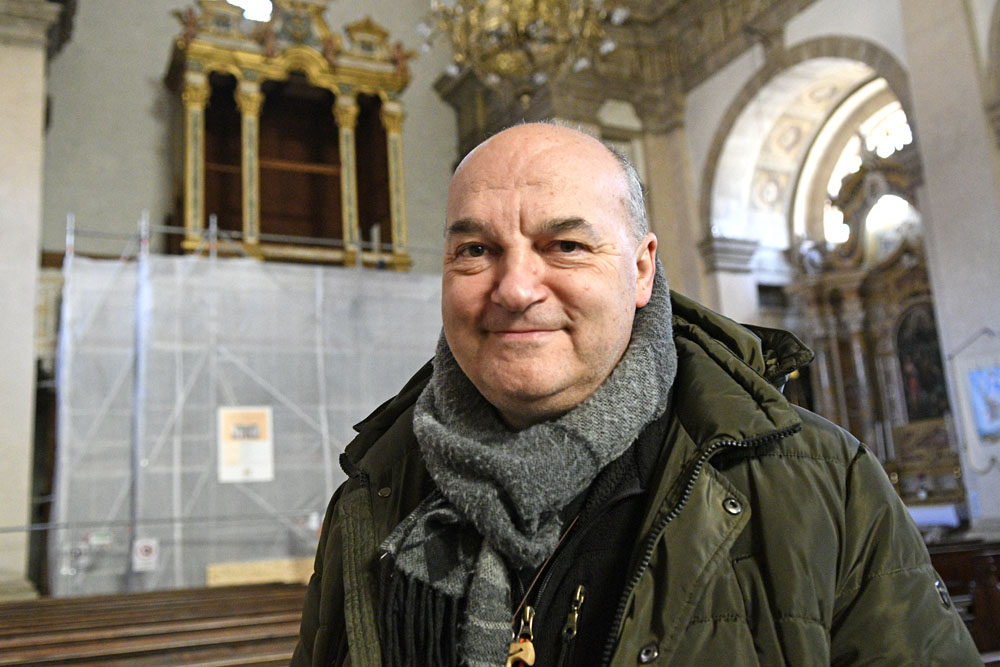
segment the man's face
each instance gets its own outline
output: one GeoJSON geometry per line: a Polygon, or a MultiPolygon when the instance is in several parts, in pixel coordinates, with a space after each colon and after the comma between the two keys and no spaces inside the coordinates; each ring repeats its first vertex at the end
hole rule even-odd
{"type": "Polygon", "coordinates": [[[635,309],[648,301],[653,279],[655,239],[651,234],[636,243],[625,215],[626,182],[618,162],[598,141],[566,128],[530,124],[505,131],[478,148],[460,165],[449,190],[444,264],[442,313],[446,340],[463,371],[513,428],[519,429],[570,410],[594,392],[617,364],[630,340],[635,309]]]}

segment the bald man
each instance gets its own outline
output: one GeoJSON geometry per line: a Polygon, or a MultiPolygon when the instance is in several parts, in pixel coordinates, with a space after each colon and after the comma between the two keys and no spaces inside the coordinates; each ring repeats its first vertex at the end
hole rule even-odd
{"type": "Polygon", "coordinates": [[[448,193],[443,270],[443,332],[434,358],[392,399],[367,418],[340,460],[349,478],[332,499],[326,516],[293,664],[418,665],[853,664],[982,664],[912,523],[872,453],[843,430],[786,402],[778,388],[786,375],[813,356],[791,333],[746,329],[668,290],[647,222],[640,183],[629,163],[586,134],[550,124],[526,124],[498,133],[471,152],[458,167],[448,193]]]}

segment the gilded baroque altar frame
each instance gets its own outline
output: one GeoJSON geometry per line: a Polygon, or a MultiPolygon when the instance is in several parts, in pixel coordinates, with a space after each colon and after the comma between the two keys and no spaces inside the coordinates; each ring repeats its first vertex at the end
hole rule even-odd
{"type": "Polygon", "coordinates": [[[197,7],[175,13],[184,29],[175,42],[167,83],[181,94],[183,105],[183,201],[181,214],[185,231],[181,249],[191,253],[203,248],[206,229],[205,191],[206,109],[212,94],[211,75],[217,73],[236,77],[235,100],[240,116],[240,169],[242,228],[238,243],[244,253],[258,258],[386,266],[399,270],[408,269],[412,261],[408,255],[402,133],[404,114],[399,96],[411,78],[407,62],[414,55],[397,42],[390,46],[387,31],[369,18],[345,26],[346,36],[331,32],[322,16],[328,0],[275,0],[271,21],[261,23],[242,18],[242,10],[222,0],[198,0],[197,7]],[[262,240],[259,147],[260,113],[266,97],[261,84],[303,76],[309,85],[332,92],[335,99],[331,112],[336,124],[339,151],[340,209],[342,236],[336,247],[262,240]],[[359,111],[358,95],[372,95],[381,101],[378,117],[384,130],[388,180],[389,239],[366,244],[359,225],[356,129],[359,111]]]}

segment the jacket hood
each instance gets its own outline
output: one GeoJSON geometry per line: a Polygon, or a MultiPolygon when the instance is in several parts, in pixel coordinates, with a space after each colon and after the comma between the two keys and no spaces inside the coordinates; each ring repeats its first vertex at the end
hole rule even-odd
{"type": "Polygon", "coordinates": [[[798,415],[779,390],[787,374],[812,360],[814,354],[791,333],[779,330],[741,325],[677,293],[672,293],[674,334],[678,349],[678,370],[673,403],[676,416],[695,442],[702,445],[721,440],[744,441],[801,424],[798,415]]]}
{"type": "Polygon", "coordinates": [[[783,330],[738,323],[701,305],[685,296],[671,291],[675,327],[679,318],[690,325],[699,328],[725,346],[772,384],[781,385],[789,373],[808,364],[814,357],[814,353],[800,339],[790,332],[783,330]]]}

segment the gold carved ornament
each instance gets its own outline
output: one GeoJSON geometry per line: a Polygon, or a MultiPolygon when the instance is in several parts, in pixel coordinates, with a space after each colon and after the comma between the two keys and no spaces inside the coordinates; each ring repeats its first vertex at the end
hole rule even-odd
{"type": "Polygon", "coordinates": [[[620,7],[608,11],[601,0],[432,0],[430,15],[417,28],[426,41],[425,48],[440,34],[446,35],[454,50],[454,63],[448,72],[455,75],[464,67],[470,68],[484,84],[494,87],[506,86],[525,101],[535,89],[572,71],[580,71],[589,67],[595,58],[606,55],[615,49],[615,42],[607,37],[605,25],[621,25],[628,16],[628,10],[620,7]]]}

